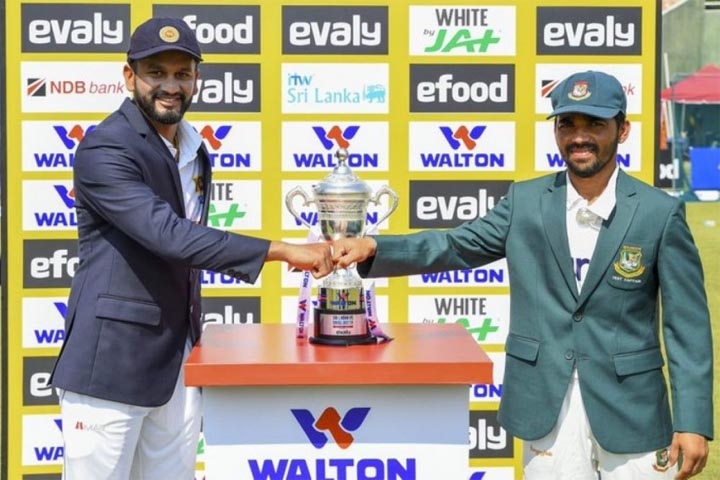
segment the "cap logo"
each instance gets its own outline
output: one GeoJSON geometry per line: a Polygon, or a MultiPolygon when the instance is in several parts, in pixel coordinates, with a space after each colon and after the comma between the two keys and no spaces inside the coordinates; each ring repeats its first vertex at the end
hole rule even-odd
{"type": "Polygon", "coordinates": [[[572,89],[570,93],[568,93],[568,97],[572,100],[579,101],[589,98],[591,96],[591,92],[588,91],[588,81],[579,81],[574,84],[572,89]]]}
{"type": "Polygon", "coordinates": [[[167,43],[175,43],[179,40],[180,36],[179,31],[175,27],[171,26],[167,26],[162,28],[159,32],[159,36],[161,40],[167,43]]]}

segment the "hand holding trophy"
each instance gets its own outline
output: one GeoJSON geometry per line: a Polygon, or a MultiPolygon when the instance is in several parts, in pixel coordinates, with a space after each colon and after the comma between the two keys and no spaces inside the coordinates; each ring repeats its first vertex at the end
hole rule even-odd
{"type": "MultiPolygon", "coordinates": [[[[380,197],[387,195],[391,200],[387,211],[378,221],[378,225],[391,215],[397,207],[398,195],[386,185],[373,194],[369,186],[352,173],[346,162],[349,154],[345,149],[341,149],[336,153],[337,165],[323,181],[313,187],[313,197],[309,196],[300,186],[296,187],[286,194],[286,205],[290,213],[301,223],[312,230],[312,226],[299,215],[294,205],[294,200],[300,196],[304,201],[304,206],[314,203],[317,209],[321,234],[326,241],[333,241],[344,238],[362,237],[367,233],[366,222],[368,203],[379,204],[380,197]]],[[[372,335],[368,326],[364,291],[362,281],[357,274],[347,269],[337,269],[322,282],[319,288],[317,303],[314,313],[314,336],[309,339],[313,343],[341,346],[376,343],[376,339],[372,335]]]]}

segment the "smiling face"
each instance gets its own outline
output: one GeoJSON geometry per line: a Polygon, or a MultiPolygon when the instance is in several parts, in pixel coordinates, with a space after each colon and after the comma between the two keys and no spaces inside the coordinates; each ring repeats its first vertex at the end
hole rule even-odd
{"type": "Polygon", "coordinates": [[[604,119],[577,113],[569,113],[556,116],[554,130],[556,142],[561,156],[566,163],[570,174],[582,178],[592,177],[603,171],[612,172],[615,166],[618,144],[622,143],[627,139],[630,129],[630,124],[624,119],[620,126],[614,118],[604,119]]]}
{"type": "Polygon", "coordinates": [[[192,101],[192,97],[197,91],[196,81],[198,77],[197,62],[187,54],[175,51],[167,51],[135,62],[133,66],[126,65],[124,72],[126,88],[134,94],[135,102],[160,132],[165,126],[174,125],[180,122],[192,101]]]}

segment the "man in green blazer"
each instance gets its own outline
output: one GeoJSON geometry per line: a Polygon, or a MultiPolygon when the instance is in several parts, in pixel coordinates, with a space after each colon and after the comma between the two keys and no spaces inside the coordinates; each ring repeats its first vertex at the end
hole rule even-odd
{"type": "Polygon", "coordinates": [[[627,175],[617,167],[617,148],[630,134],[630,124],[626,119],[626,96],[617,78],[592,70],[571,75],[552,92],[555,139],[568,170],[511,185],[508,194],[487,215],[450,230],[431,230],[405,235],[382,235],[338,240],[333,243],[336,266],[345,267],[357,262],[358,272],[365,277],[387,277],[474,268],[506,257],[510,273],[511,311],[499,421],[508,432],[524,440],[524,475],[526,480],[588,480],[687,479],[704,469],[713,432],[712,378],[713,368],[710,321],[701,263],[680,200],[627,175]],[[667,360],[671,398],[662,369],[667,360]],[[660,326],[665,344],[665,357],[661,347],[660,326]]]}

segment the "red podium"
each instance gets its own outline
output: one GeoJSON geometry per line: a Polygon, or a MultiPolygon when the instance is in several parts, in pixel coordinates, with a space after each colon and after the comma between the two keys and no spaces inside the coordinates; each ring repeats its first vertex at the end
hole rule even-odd
{"type": "Polygon", "coordinates": [[[462,479],[468,477],[468,385],[492,383],[492,362],[463,326],[452,324],[388,324],[382,326],[395,341],[375,345],[358,345],[346,347],[316,345],[295,337],[295,326],[279,324],[253,325],[209,325],[185,364],[185,381],[187,385],[204,387],[203,427],[206,444],[205,463],[207,479],[278,480],[366,480],[383,479],[412,480],[462,479]]]}

